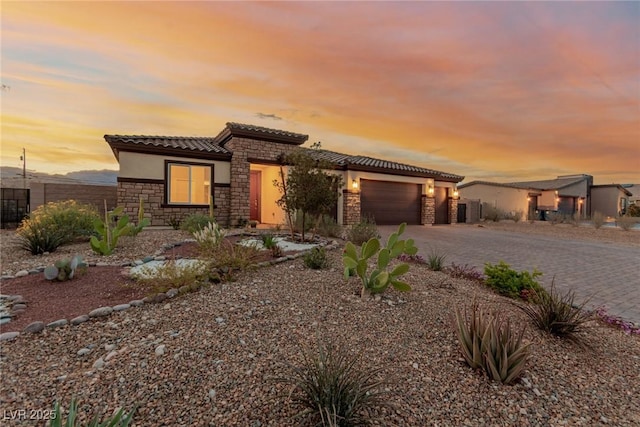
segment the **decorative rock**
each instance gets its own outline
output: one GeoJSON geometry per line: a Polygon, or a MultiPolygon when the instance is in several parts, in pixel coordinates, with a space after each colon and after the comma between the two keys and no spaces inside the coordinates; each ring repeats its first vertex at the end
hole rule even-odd
{"type": "Polygon", "coordinates": [[[28,333],[38,333],[42,331],[45,327],[45,326],[44,322],[38,321],[34,322],[33,322],[26,327],[24,328],[23,332],[28,333]]]}
{"type": "Polygon", "coordinates": [[[163,344],[162,344],[155,348],[155,354],[158,356],[164,355],[165,353],[166,346],[163,344]]]}
{"type": "Polygon", "coordinates": [[[102,317],[110,315],[113,311],[112,307],[101,307],[91,311],[91,312],[87,315],[92,318],[95,317],[102,317]]]}
{"type": "Polygon", "coordinates": [[[172,298],[176,296],[179,292],[178,289],[172,288],[167,291],[166,294],[168,298],[172,298]]]}
{"type": "Polygon", "coordinates": [[[13,302],[15,304],[22,303],[26,303],[22,295],[13,295],[9,297],[9,300],[13,302]]]}
{"type": "Polygon", "coordinates": [[[145,263],[141,260],[135,260],[133,263],[133,265],[138,266],[142,265],[145,263]]]}
{"type": "Polygon", "coordinates": [[[146,256],[148,257],[144,257],[142,260],[143,263],[147,263],[154,260],[154,257],[150,256],[146,256]]]}
{"type": "Polygon", "coordinates": [[[166,259],[166,257],[164,256],[157,256],[153,258],[153,260],[158,261],[165,261],[166,259]]]}
{"type": "Polygon", "coordinates": [[[144,304],[148,304],[153,302],[153,297],[147,296],[142,299],[142,301],[144,304]]]}
{"type": "Polygon", "coordinates": [[[91,351],[91,349],[84,347],[86,348],[82,348],[76,352],[78,356],[83,356],[88,355],[91,351]]]}
{"type": "Polygon", "coordinates": [[[47,325],[48,328],[56,328],[64,326],[68,324],[68,323],[67,319],[59,319],[59,320],[52,322],[48,324],[47,325]]]}
{"type": "Polygon", "coordinates": [[[18,303],[13,305],[13,310],[25,310],[27,307],[27,305],[22,303],[18,303]]]}
{"type": "Polygon", "coordinates": [[[30,273],[26,270],[19,270],[15,275],[16,278],[21,277],[27,276],[30,273]]]}
{"type": "Polygon", "coordinates": [[[105,262],[98,262],[94,265],[100,267],[106,266],[109,266],[109,264],[105,262]]]}
{"type": "Polygon", "coordinates": [[[0,341],[7,341],[15,339],[18,335],[19,337],[19,332],[7,332],[0,334],[0,341]]]}
{"type": "Polygon", "coordinates": [[[3,325],[9,323],[11,321],[11,317],[3,317],[1,318],[0,319],[0,325],[3,325]]]}
{"type": "Polygon", "coordinates": [[[190,292],[191,288],[187,285],[186,285],[179,287],[179,292],[182,293],[186,293],[190,292]]]}
{"type": "Polygon", "coordinates": [[[87,315],[82,315],[72,319],[70,322],[73,325],[78,325],[85,322],[89,320],[89,316],[87,315]]]}
{"type": "Polygon", "coordinates": [[[112,351],[117,347],[113,344],[105,344],[104,348],[106,349],[104,350],[109,352],[112,351]]]}
{"type": "Polygon", "coordinates": [[[11,275],[2,275],[1,277],[0,275],[0,280],[5,280],[12,279],[15,277],[11,275]]]}
{"type": "Polygon", "coordinates": [[[157,293],[153,298],[153,302],[159,303],[167,299],[167,295],[164,293],[157,293]]]}
{"type": "Polygon", "coordinates": [[[133,307],[138,307],[143,305],[144,303],[144,301],[142,300],[133,300],[129,302],[129,305],[133,307]]]}
{"type": "Polygon", "coordinates": [[[126,310],[130,308],[131,307],[130,304],[120,304],[113,307],[112,306],[113,311],[117,312],[126,310]]]}
{"type": "Polygon", "coordinates": [[[215,320],[218,324],[222,324],[225,323],[225,319],[221,317],[216,317],[215,320]]]}
{"type": "Polygon", "coordinates": [[[105,361],[108,361],[113,358],[119,354],[117,351],[112,351],[105,357],[105,361]]]}
{"type": "Polygon", "coordinates": [[[104,367],[105,363],[104,359],[101,356],[100,358],[96,360],[92,366],[96,369],[100,369],[104,367]]]}
{"type": "Polygon", "coordinates": [[[32,269],[28,271],[30,275],[31,274],[38,274],[42,271],[38,269],[32,269]]]}

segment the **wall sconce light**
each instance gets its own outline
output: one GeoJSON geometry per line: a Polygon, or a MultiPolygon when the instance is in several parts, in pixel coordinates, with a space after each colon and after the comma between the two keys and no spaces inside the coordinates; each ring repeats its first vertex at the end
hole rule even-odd
{"type": "Polygon", "coordinates": [[[352,181],[352,188],[355,190],[359,189],[358,188],[358,181],[354,179],[352,181]]]}
{"type": "Polygon", "coordinates": [[[434,193],[434,187],[430,185],[428,188],[428,193],[429,195],[433,195],[434,193]]]}
{"type": "Polygon", "coordinates": [[[530,202],[531,201],[531,197],[527,197],[527,202],[530,202]]]}
{"type": "Polygon", "coordinates": [[[459,193],[457,189],[458,188],[454,189],[453,193],[453,197],[456,198],[458,197],[459,193]]]}
{"type": "Polygon", "coordinates": [[[583,202],[583,199],[580,198],[578,202],[580,204],[584,203],[583,202]]]}

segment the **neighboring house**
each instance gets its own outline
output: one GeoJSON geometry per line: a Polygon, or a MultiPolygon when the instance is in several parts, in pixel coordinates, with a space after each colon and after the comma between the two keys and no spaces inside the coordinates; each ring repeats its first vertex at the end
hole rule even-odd
{"type": "Polygon", "coordinates": [[[629,205],[629,199],[632,195],[632,193],[620,185],[616,184],[610,184],[608,185],[595,185],[591,187],[591,200],[592,212],[599,212],[609,217],[617,217],[625,214],[629,205]]]}
{"type": "Polygon", "coordinates": [[[581,219],[591,215],[591,190],[593,186],[593,176],[581,174],[575,175],[558,176],[556,179],[524,182],[498,183],[483,181],[474,181],[458,186],[461,198],[479,200],[484,204],[488,204],[499,210],[509,213],[523,212],[525,219],[544,219],[545,215],[552,212],[557,212],[566,215],[580,214],[581,219]]]}
{"type": "MultiPolygon", "coordinates": [[[[208,213],[209,199],[213,197],[216,218],[222,225],[236,225],[249,219],[268,224],[284,224],[284,213],[275,203],[281,197],[273,183],[287,167],[282,164],[283,157],[300,146],[309,139],[307,135],[237,123],[228,123],[216,137],[186,137],[123,135],[104,135],[120,165],[118,180],[118,203],[131,215],[136,216],[140,197],[145,202],[145,214],[149,215],[153,225],[167,225],[172,218],[181,219],[192,213],[208,213]]],[[[314,150],[303,148],[313,155],[330,161],[335,166],[332,172],[343,176],[344,189],[334,212],[338,223],[347,225],[357,223],[363,215],[371,215],[380,224],[440,224],[455,223],[457,218],[457,199],[456,184],[464,178],[458,175],[361,156],[351,156],[324,150],[314,150]]]]}
{"type": "Polygon", "coordinates": [[[636,205],[640,206],[640,184],[626,184],[628,185],[623,185],[624,188],[631,193],[633,193],[629,197],[629,205],[636,205]]]}

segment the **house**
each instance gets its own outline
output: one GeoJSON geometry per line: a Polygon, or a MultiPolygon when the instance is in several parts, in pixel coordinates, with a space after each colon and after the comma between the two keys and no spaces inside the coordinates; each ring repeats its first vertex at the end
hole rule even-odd
{"type": "Polygon", "coordinates": [[[595,185],[591,187],[591,200],[592,212],[599,212],[609,217],[617,217],[625,214],[630,203],[630,198],[633,194],[621,185],[615,184],[611,184],[607,185],[595,185]]]}
{"type": "Polygon", "coordinates": [[[273,183],[287,167],[281,163],[285,155],[296,149],[304,149],[313,155],[331,162],[334,166],[332,173],[341,174],[344,184],[335,213],[337,222],[346,225],[357,223],[362,216],[370,215],[380,224],[446,224],[456,222],[457,196],[456,185],[464,178],[454,174],[362,156],[352,156],[325,150],[313,150],[301,147],[308,139],[308,135],[238,123],[228,123],[216,137],[196,137],[121,135],[104,135],[119,163],[118,188],[118,205],[123,206],[130,215],[136,216],[140,197],[145,202],[145,214],[150,215],[152,225],[168,225],[172,218],[181,219],[192,213],[208,213],[209,199],[213,198],[216,219],[223,225],[236,225],[246,220],[255,220],[262,223],[279,224],[284,222],[284,212],[275,204],[280,195],[273,183]]]}
{"type": "Polygon", "coordinates": [[[581,219],[591,215],[591,193],[593,186],[593,177],[588,174],[558,176],[556,179],[506,183],[498,183],[483,181],[474,181],[457,186],[461,197],[467,199],[478,200],[483,204],[487,204],[498,210],[508,213],[515,213],[522,212],[527,219],[544,219],[546,214],[556,212],[566,215],[578,214],[581,219]]]}

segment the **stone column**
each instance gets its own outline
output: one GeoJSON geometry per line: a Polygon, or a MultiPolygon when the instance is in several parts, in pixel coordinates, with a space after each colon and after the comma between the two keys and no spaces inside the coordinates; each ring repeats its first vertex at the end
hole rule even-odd
{"type": "Polygon", "coordinates": [[[421,223],[423,225],[433,225],[435,222],[435,198],[432,196],[422,195],[421,223]]]}
{"type": "Polygon", "coordinates": [[[449,220],[450,224],[456,224],[457,222],[458,202],[458,198],[456,197],[452,197],[454,198],[449,198],[449,212],[450,216],[449,220]]]}
{"type": "Polygon", "coordinates": [[[343,225],[350,225],[355,224],[359,222],[361,218],[361,213],[360,192],[351,190],[343,190],[343,225]]]}

